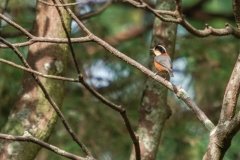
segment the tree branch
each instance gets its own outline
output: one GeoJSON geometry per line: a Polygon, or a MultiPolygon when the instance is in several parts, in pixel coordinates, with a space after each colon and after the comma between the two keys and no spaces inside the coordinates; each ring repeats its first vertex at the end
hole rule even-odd
{"type": "Polygon", "coordinates": [[[239,55],[236,63],[232,72],[232,74],[229,81],[227,86],[226,89],[224,96],[221,113],[220,116],[219,123],[223,123],[230,120],[234,117],[236,109],[237,102],[239,94],[240,88],[240,55],[239,55]]]}
{"type": "MultiPolygon", "coordinates": [[[[71,51],[75,66],[76,69],[78,74],[79,80],[79,82],[83,84],[92,94],[104,103],[108,105],[110,107],[118,111],[121,115],[124,121],[131,138],[134,144],[136,153],[136,159],[138,160],[142,159],[140,157],[140,149],[138,139],[134,133],[129,121],[129,120],[126,114],[126,110],[122,107],[115,104],[111,102],[106,99],[100,94],[87,84],[84,80],[78,64],[74,50],[72,44],[70,40],[70,36],[67,30],[62,17],[61,11],[56,7],[60,16],[62,24],[63,27],[68,39],[70,50],[71,51]]],[[[51,0],[55,3],[56,5],[56,1],[55,0],[51,0]]],[[[65,9],[69,9],[67,8],[65,7],[65,9]]],[[[63,2],[62,4],[64,4],[63,2]]]]}
{"type": "MultiPolygon", "coordinates": [[[[32,38],[28,41],[27,42],[19,43],[11,44],[15,47],[21,47],[28,46],[37,42],[41,42],[58,43],[68,43],[68,39],[66,38],[56,38],[40,37],[34,37],[32,38]]],[[[91,41],[91,39],[87,36],[83,37],[75,38],[71,38],[71,42],[74,43],[82,43],[91,41]]],[[[0,44],[0,48],[9,48],[8,46],[4,44],[0,44]]]]}
{"type": "Polygon", "coordinates": [[[79,20],[69,8],[65,7],[64,7],[69,14],[76,22],[83,31],[88,35],[91,40],[97,43],[116,56],[120,58],[133,66],[157,81],[165,86],[172,91],[181,99],[185,102],[185,103],[194,113],[205,127],[210,130],[213,129],[214,125],[208,118],[205,114],[205,113],[200,110],[194,102],[187,94],[183,89],[179,89],[174,85],[168,81],[157,75],[151,71],[147,68],[140,64],[136,61],[130,58],[113,47],[107,43],[90,32],[79,20]]]}
{"type": "MultiPolygon", "coordinates": [[[[185,92],[183,89],[179,90],[176,86],[165,80],[161,77],[157,75],[156,75],[148,69],[140,64],[134,60],[125,55],[114,48],[107,43],[91,33],[78,19],[70,9],[65,6],[63,6],[67,11],[72,18],[74,19],[87,35],[86,37],[75,38],[71,39],[71,42],[85,42],[94,41],[118,57],[135,67],[141,71],[159,82],[171,90],[175,92],[175,94],[179,95],[179,93],[183,91],[185,92]]],[[[30,39],[28,42],[15,44],[11,45],[11,46],[15,48],[16,47],[26,46],[36,42],[46,42],[55,43],[53,42],[62,43],[68,43],[68,39],[58,38],[35,37],[28,32],[20,26],[7,18],[4,15],[0,14],[0,18],[4,19],[7,22],[11,25],[19,30],[25,35],[29,37],[30,39]]],[[[206,122],[210,122],[210,126],[214,126],[212,123],[206,116],[197,106],[198,105],[192,105],[195,104],[188,96],[184,98],[180,97],[187,105],[198,117],[202,124],[208,128],[210,128],[206,126],[206,122]]],[[[7,48],[10,46],[4,45],[0,45],[0,48],[7,48]]],[[[181,9],[180,5],[177,7],[181,9]]],[[[153,12],[157,15],[159,13],[153,12]]],[[[149,8],[149,6],[145,5],[149,8]]],[[[175,15],[176,13],[172,14],[175,15]]],[[[234,31],[236,30],[231,30],[234,31]]]]}
{"type": "Polygon", "coordinates": [[[182,10],[181,4],[182,4],[181,0],[176,0],[176,7],[175,11],[156,10],[152,8],[146,3],[142,1],[143,2],[139,2],[132,0],[124,0],[122,1],[127,2],[131,4],[136,7],[141,8],[145,10],[147,10],[154,14],[154,15],[160,19],[165,22],[168,22],[177,23],[181,25],[190,33],[198,37],[206,37],[212,35],[217,36],[221,36],[232,35],[236,38],[240,38],[240,31],[235,29],[229,24],[226,23],[225,28],[219,29],[217,29],[207,25],[206,26],[203,30],[199,30],[194,27],[185,19],[183,15],[182,10]],[[165,15],[172,16],[171,18],[167,17],[165,17],[165,15]]]}
{"type": "Polygon", "coordinates": [[[29,68],[24,67],[20,65],[14,63],[10,61],[8,61],[4,59],[0,58],[0,62],[2,62],[6,64],[10,65],[16,68],[26,71],[30,73],[33,73],[42,77],[46,78],[59,80],[73,82],[79,82],[79,80],[77,79],[70,78],[58,76],[51,75],[47,75],[42,73],[35,70],[33,70],[29,68]]]}
{"type": "MultiPolygon", "coordinates": [[[[68,39],[66,38],[56,38],[40,37],[36,37],[34,36],[22,27],[16,23],[9,19],[7,17],[0,13],[0,18],[4,20],[9,24],[16,28],[18,30],[24,35],[26,36],[28,40],[27,42],[12,44],[15,47],[21,47],[30,45],[37,42],[41,42],[58,43],[68,43],[68,39]]],[[[71,38],[71,42],[76,43],[88,42],[92,40],[87,36],[84,37],[75,38],[71,38]]],[[[0,44],[0,48],[8,48],[10,47],[4,44],[0,44]]]]}
{"type": "Polygon", "coordinates": [[[218,124],[215,129],[211,132],[210,137],[210,139],[207,150],[203,158],[205,160],[210,160],[208,159],[215,160],[222,159],[224,155],[228,149],[230,147],[233,136],[239,131],[240,127],[240,112],[236,115],[235,116],[236,107],[240,89],[240,53],[227,86],[224,96],[221,112],[220,117],[218,124]]]}
{"type": "Polygon", "coordinates": [[[12,21],[2,14],[0,12],[0,18],[7,22],[7,23],[11,25],[21,32],[25,35],[28,37],[26,38],[33,38],[33,35],[31,34],[26,30],[16,23],[12,21]]]}
{"type": "Polygon", "coordinates": [[[83,15],[77,15],[78,18],[82,20],[87,19],[94,16],[99,14],[105,10],[108,6],[112,4],[112,0],[108,0],[102,7],[95,11],[88,13],[87,13],[83,15]]]}
{"type": "Polygon", "coordinates": [[[239,31],[240,29],[240,1],[238,0],[232,0],[233,4],[233,11],[235,18],[238,29],[239,31]]]}
{"type": "MultiPolygon", "coordinates": [[[[37,83],[43,92],[45,96],[45,97],[49,102],[52,106],[61,120],[69,134],[71,135],[74,140],[83,150],[89,157],[92,157],[90,153],[83,143],[79,140],[74,132],[66,120],[64,116],[57,105],[51,97],[47,92],[46,88],[44,86],[37,76],[35,74],[31,73],[31,74],[33,78],[37,83]]],[[[17,48],[13,46],[13,45],[2,38],[0,36],[0,41],[6,45],[13,50],[23,63],[25,66],[26,67],[32,69],[30,66],[19,51],[18,50],[17,48]]]]}
{"type": "Polygon", "coordinates": [[[53,4],[46,2],[43,0],[37,0],[40,2],[46,5],[51,6],[61,7],[68,6],[74,6],[78,4],[86,2],[88,0],[82,0],[78,2],[73,3],[61,4],[53,4]]]}
{"type": "Polygon", "coordinates": [[[23,136],[15,136],[7,134],[4,134],[0,133],[0,138],[3,139],[9,140],[16,141],[31,142],[36,144],[49,150],[56,153],[57,154],[70,159],[77,160],[89,160],[89,158],[85,158],[81,157],[75,155],[60,149],[55,146],[49,144],[36,138],[32,136],[29,132],[25,131],[23,136]]]}
{"type": "MultiPolygon", "coordinates": [[[[19,47],[26,46],[32,44],[36,42],[41,42],[60,43],[67,43],[71,42],[75,43],[80,42],[84,42],[91,41],[91,38],[90,40],[89,36],[77,38],[71,38],[70,40],[70,37],[66,38],[54,38],[40,37],[36,37],[32,35],[27,31],[23,28],[3,15],[0,15],[0,17],[10,24],[11,25],[12,25],[23,33],[24,35],[29,36],[30,40],[26,42],[22,43],[11,44],[12,47],[19,47]]],[[[136,146],[136,150],[137,154],[139,152],[140,154],[140,149],[137,148],[139,148],[138,141],[137,137],[135,136],[133,131],[130,126],[130,128],[129,129],[130,124],[128,118],[127,118],[125,109],[124,109],[120,106],[118,106],[110,102],[103,97],[93,89],[86,83],[84,81],[82,76],[80,76],[80,79],[82,80],[77,80],[78,82],[80,81],[87,89],[102,101],[109,106],[114,109],[121,113],[127,127],[129,133],[132,139],[135,146],[136,146]]],[[[23,70],[27,71],[31,73],[34,73],[47,78],[57,79],[64,80],[72,81],[76,82],[76,80],[74,79],[68,79],[64,77],[54,76],[49,75],[45,75],[41,73],[28,68],[23,67],[21,66],[5,60],[0,60],[3,62],[23,70]]],[[[6,44],[2,44],[1,46],[0,44],[0,48],[11,48],[10,46],[6,44]]]]}

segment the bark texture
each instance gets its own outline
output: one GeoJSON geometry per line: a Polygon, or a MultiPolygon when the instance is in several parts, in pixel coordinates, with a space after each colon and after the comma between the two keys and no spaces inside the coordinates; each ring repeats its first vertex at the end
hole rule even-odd
{"type": "Polygon", "coordinates": [[[236,22],[238,30],[240,30],[240,0],[234,0],[232,1],[233,3],[233,9],[236,22]]]}
{"type": "MultiPolygon", "coordinates": [[[[157,152],[163,128],[166,121],[171,115],[171,110],[167,103],[167,88],[162,85],[154,80],[149,78],[146,83],[145,90],[144,90],[139,111],[139,123],[137,133],[139,137],[140,148],[141,152],[141,160],[152,160],[156,159],[157,152]]],[[[164,45],[171,57],[173,58],[176,35],[177,24],[167,23],[163,22],[156,18],[154,22],[153,31],[153,35],[152,39],[151,48],[159,44],[164,45]]],[[[166,1],[162,0],[158,0],[156,7],[158,9],[171,10],[175,10],[175,5],[174,0],[166,1]]],[[[151,53],[149,61],[149,66],[155,73],[156,71],[153,65],[153,61],[154,57],[152,53],[151,53]]],[[[134,152],[133,152],[130,159],[132,160],[135,159],[134,152]]],[[[166,78],[167,74],[158,74],[166,78]]]]}
{"type": "MultiPolygon", "coordinates": [[[[236,107],[240,89],[240,55],[239,55],[234,68],[231,76],[225,91],[220,117],[218,124],[215,129],[213,129],[210,135],[210,139],[207,150],[203,158],[203,160],[219,160],[223,159],[224,155],[231,145],[231,142],[234,135],[239,131],[240,127],[240,111],[236,116],[236,107]]],[[[239,31],[240,27],[240,1],[238,0],[233,0],[233,9],[236,22],[237,26],[239,31]]]]}
{"type": "MultiPolygon", "coordinates": [[[[44,94],[30,74],[25,72],[23,78],[21,88],[13,109],[5,125],[0,132],[13,135],[23,135],[24,131],[28,131],[33,136],[42,140],[46,141],[49,137],[57,118],[55,111],[46,99],[44,94]]],[[[27,57],[27,61],[33,69],[34,69],[45,74],[59,75],[63,75],[66,68],[68,49],[67,44],[38,43],[35,43],[29,47],[29,52],[27,57]]],[[[34,24],[34,35],[40,37],[55,37],[53,38],[62,37],[66,37],[58,14],[56,8],[52,6],[48,6],[41,3],[37,3],[37,9],[36,20],[34,24]]],[[[0,140],[0,159],[10,159],[29,160],[34,159],[40,148],[40,147],[32,143],[14,141],[0,140]]],[[[64,92],[63,82],[39,77],[40,80],[58,106],[61,106],[64,92]]],[[[63,10],[63,16],[67,25],[70,31],[70,17],[63,10]]],[[[52,2],[51,0],[47,2],[52,2]]]]}
{"type": "Polygon", "coordinates": [[[218,124],[215,129],[213,129],[210,135],[210,139],[207,150],[203,158],[205,160],[219,160],[223,159],[224,155],[231,145],[231,141],[234,135],[239,131],[240,127],[240,111],[236,116],[235,113],[240,86],[240,55],[239,55],[234,68],[226,89],[223,101],[221,113],[220,118],[218,124]]]}

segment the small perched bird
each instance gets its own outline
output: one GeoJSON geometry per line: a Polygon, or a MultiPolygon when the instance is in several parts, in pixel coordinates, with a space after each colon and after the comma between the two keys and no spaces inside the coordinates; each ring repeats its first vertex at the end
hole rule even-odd
{"type": "Polygon", "coordinates": [[[172,77],[174,77],[172,69],[172,64],[171,59],[166,50],[162,45],[158,45],[156,46],[152,49],[151,50],[155,55],[154,59],[154,63],[155,67],[159,72],[163,72],[167,73],[168,71],[168,74],[172,77]]]}

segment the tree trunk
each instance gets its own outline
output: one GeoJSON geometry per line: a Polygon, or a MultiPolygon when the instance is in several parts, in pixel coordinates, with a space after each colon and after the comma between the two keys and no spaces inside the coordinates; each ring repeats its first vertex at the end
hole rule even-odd
{"type": "MultiPolygon", "coordinates": [[[[45,98],[45,96],[34,79],[32,78],[31,74],[25,72],[23,77],[21,89],[7,122],[0,132],[13,135],[23,135],[24,131],[28,131],[33,136],[42,140],[47,141],[53,128],[57,118],[57,116],[54,110],[50,104],[45,98]]],[[[64,75],[66,67],[68,51],[68,48],[66,44],[36,43],[29,47],[29,51],[27,61],[32,68],[45,74],[60,75],[64,75]]],[[[57,37],[61,38],[66,37],[57,11],[54,6],[48,6],[39,2],[37,4],[37,12],[33,30],[35,36],[42,37],[57,37]]],[[[32,143],[15,141],[0,140],[0,159],[15,159],[30,160],[34,158],[40,149],[39,146],[32,143]]],[[[58,106],[61,106],[63,99],[64,89],[63,82],[61,81],[54,80],[38,77],[47,90],[50,95],[58,106]]],[[[70,17],[62,8],[63,17],[70,32],[70,17]]],[[[48,0],[51,4],[52,0],[48,0]]]]}
{"type": "MultiPolygon", "coordinates": [[[[156,157],[159,144],[161,138],[161,134],[165,123],[168,118],[169,118],[171,114],[171,110],[167,104],[167,88],[162,85],[154,80],[150,78],[146,81],[146,86],[142,96],[141,105],[139,111],[139,124],[137,133],[139,137],[140,146],[141,154],[141,160],[154,160],[156,157]]],[[[153,31],[153,35],[152,39],[151,48],[159,44],[164,45],[171,57],[173,57],[177,28],[177,24],[161,22],[157,17],[154,22],[153,31]]],[[[173,10],[175,9],[175,5],[174,0],[167,1],[161,0],[157,1],[156,9],[173,10]]],[[[156,71],[153,65],[153,56],[151,53],[150,57],[149,66],[155,73],[156,71]]],[[[135,160],[135,154],[133,150],[130,160],[135,160]]],[[[165,77],[167,74],[158,74],[165,77]]]]}
{"type": "MultiPolygon", "coordinates": [[[[237,132],[239,132],[240,128],[240,111],[236,116],[236,107],[239,95],[240,89],[240,73],[239,75],[240,67],[240,55],[239,55],[227,86],[225,92],[220,116],[219,121],[215,129],[212,130],[210,136],[208,147],[206,152],[204,156],[203,155],[203,160],[219,160],[223,159],[224,155],[231,145],[232,138],[234,137],[237,132]]],[[[240,28],[240,1],[238,0],[233,0],[233,9],[237,27],[238,27],[238,31],[240,28]]]]}
{"type": "Polygon", "coordinates": [[[240,128],[240,114],[239,112],[236,116],[235,114],[237,101],[239,96],[240,86],[240,76],[239,72],[240,68],[240,55],[239,55],[234,68],[226,89],[222,105],[222,110],[220,116],[220,118],[218,124],[215,129],[211,130],[210,138],[207,150],[203,158],[203,160],[219,160],[223,159],[224,155],[231,145],[231,143],[232,139],[239,130],[240,128]]]}

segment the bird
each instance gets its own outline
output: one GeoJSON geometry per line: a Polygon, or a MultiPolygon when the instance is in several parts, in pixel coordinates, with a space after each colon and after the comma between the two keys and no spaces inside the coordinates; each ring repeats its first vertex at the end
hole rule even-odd
{"type": "Polygon", "coordinates": [[[157,70],[158,71],[154,74],[157,74],[159,72],[167,73],[172,77],[174,77],[172,68],[172,64],[171,59],[166,50],[162,45],[158,45],[151,49],[151,51],[155,54],[154,61],[154,65],[157,70]]]}

